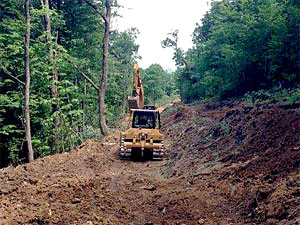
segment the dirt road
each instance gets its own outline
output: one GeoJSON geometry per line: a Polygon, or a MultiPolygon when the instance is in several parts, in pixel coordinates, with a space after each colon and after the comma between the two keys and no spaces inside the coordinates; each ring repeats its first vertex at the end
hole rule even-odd
{"type": "Polygon", "coordinates": [[[220,108],[203,106],[193,107],[180,106],[171,108],[163,118],[164,124],[163,128],[166,138],[167,155],[163,162],[143,161],[119,161],[118,156],[118,135],[112,135],[101,142],[90,140],[73,152],[46,157],[16,168],[10,167],[0,170],[0,224],[143,224],[167,224],[171,225],[198,224],[300,224],[300,163],[300,118],[298,110],[287,110],[276,108],[249,108],[238,105],[220,108]]]}
{"type": "Polygon", "coordinates": [[[141,162],[121,161],[117,159],[117,144],[112,146],[101,144],[94,141],[88,141],[81,149],[76,152],[48,157],[15,169],[11,168],[1,170],[0,175],[1,182],[0,211],[0,224],[200,224],[207,220],[200,215],[207,216],[206,208],[218,207],[216,202],[212,199],[213,193],[201,192],[200,186],[192,186],[185,178],[177,179],[168,178],[162,174],[167,161],[159,162],[141,162]]]}

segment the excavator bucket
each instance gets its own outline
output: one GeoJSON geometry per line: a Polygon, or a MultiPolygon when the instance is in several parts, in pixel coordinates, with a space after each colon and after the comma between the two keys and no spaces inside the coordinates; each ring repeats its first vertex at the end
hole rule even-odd
{"type": "Polygon", "coordinates": [[[144,94],[142,92],[144,91],[140,91],[138,96],[128,96],[128,103],[130,111],[132,109],[140,109],[144,107],[144,94]]]}
{"type": "Polygon", "coordinates": [[[139,98],[138,96],[134,97],[132,96],[128,96],[128,103],[130,111],[132,109],[138,109],[139,107],[139,98]]]}

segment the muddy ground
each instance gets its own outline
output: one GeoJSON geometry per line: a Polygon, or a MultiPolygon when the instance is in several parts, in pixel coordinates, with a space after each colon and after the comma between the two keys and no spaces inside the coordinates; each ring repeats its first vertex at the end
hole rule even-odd
{"type": "Polygon", "coordinates": [[[163,162],[142,161],[120,161],[117,156],[118,148],[118,134],[112,135],[101,142],[89,140],[73,152],[50,156],[16,168],[10,167],[0,170],[0,224],[171,224],[300,224],[300,109],[294,106],[275,105],[271,106],[250,107],[241,102],[192,106],[179,105],[169,107],[163,114],[163,130],[168,151],[163,162]]]}

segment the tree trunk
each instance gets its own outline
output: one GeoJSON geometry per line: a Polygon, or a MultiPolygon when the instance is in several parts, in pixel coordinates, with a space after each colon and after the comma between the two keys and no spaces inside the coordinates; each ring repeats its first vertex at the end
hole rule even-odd
{"type": "Polygon", "coordinates": [[[86,107],[87,91],[87,84],[85,79],[84,82],[84,96],[82,102],[83,117],[82,120],[82,127],[83,131],[85,131],[86,121],[86,107]]]}
{"type": "MultiPolygon", "coordinates": [[[[52,76],[53,84],[51,90],[51,92],[52,98],[56,99],[58,96],[58,88],[56,83],[58,82],[58,74],[54,61],[55,56],[53,50],[52,38],[51,31],[51,21],[49,13],[47,12],[45,16],[47,42],[49,46],[49,51],[51,63],[52,67],[53,65],[52,76]]],[[[51,148],[51,152],[52,154],[56,152],[58,143],[59,136],[57,131],[59,127],[60,120],[58,116],[55,116],[54,121],[53,119],[54,126],[52,144],[51,148]]],[[[50,9],[49,2],[49,0],[44,0],[44,6],[47,11],[50,9]]],[[[52,107],[53,114],[54,112],[55,114],[58,110],[58,104],[54,103],[52,107]]]]}
{"type": "MultiPolygon", "coordinates": [[[[59,27],[57,29],[57,44],[61,44],[60,35],[60,31],[61,31],[59,27]]],[[[56,4],[57,6],[57,12],[60,13],[61,9],[61,1],[59,0],[57,0],[56,4]]]]}
{"type": "Polygon", "coordinates": [[[106,11],[104,15],[100,9],[89,0],[85,0],[85,2],[97,12],[101,17],[104,21],[105,25],[105,30],[103,38],[103,62],[102,73],[101,82],[98,89],[98,100],[99,116],[99,120],[101,132],[105,136],[109,134],[109,131],[106,122],[106,115],[105,96],[108,79],[108,65],[109,43],[110,30],[111,10],[111,4],[110,0],[105,0],[105,7],[106,11]]]}
{"type": "MultiPolygon", "coordinates": [[[[300,82],[300,24],[299,26],[300,22],[300,18],[298,16],[298,23],[299,21],[298,26],[298,72],[297,70],[298,76],[298,82],[300,82]]],[[[300,1],[298,1],[298,7],[300,7],[300,1]]]]}
{"type": "Polygon", "coordinates": [[[125,115],[126,115],[126,111],[127,99],[127,86],[128,88],[127,77],[128,77],[127,74],[127,68],[124,73],[123,93],[123,97],[122,110],[122,114],[125,115]]]}
{"type": "Polygon", "coordinates": [[[106,122],[106,115],[105,96],[107,86],[108,74],[108,49],[110,30],[111,9],[110,1],[106,0],[105,3],[106,11],[106,15],[104,20],[105,24],[105,30],[103,40],[103,62],[102,75],[99,93],[98,97],[99,103],[99,110],[100,114],[99,116],[100,124],[100,128],[103,135],[108,135],[109,133],[108,128],[106,122]]]}
{"type": "Polygon", "coordinates": [[[30,58],[29,54],[30,34],[30,0],[26,0],[26,4],[25,8],[26,12],[26,25],[25,46],[25,74],[26,78],[25,91],[25,130],[27,143],[28,153],[28,161],[30,162],[34,160],[34,153],[32,145],[31,131],[30,118],[30,109],[29,105],[30,95],[30,58]]]}

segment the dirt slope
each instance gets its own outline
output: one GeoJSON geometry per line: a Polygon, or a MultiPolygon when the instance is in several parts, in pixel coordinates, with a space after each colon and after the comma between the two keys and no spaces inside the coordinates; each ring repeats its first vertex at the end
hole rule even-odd
{"type": "Polygon", "coordinates": [[[166,116],[165,134],[172,140],[169,164],[169,168],[164,172],[170,177],[187,176],[194,186],[202,185],[204,177],[208,177],[207,187],[213,186],[215,195],[223,197],[227,202],[221,204],[229,208],[242,223],[271,224],[300,224],[300,111],[298,107],[290,109],[286,105],[253,107],[245,106],[240,102],[220,105],[204,105],[192,107],[181,106],[166,116]]]}
{"type": "Polygon", "coordinates": [[[47,157],[16,168],[11,167],[0,170],[0,224],[171,224],[300,224],[300,154],[300,118],[299,109],[287,109],[280,107],[267,107],[251,108],[237,102],[232,104],[189,106],[177,105],[168,109],[163,118],[168,154],[163,162],[142,162],[120,161],[117,156],[118,146],[117,135],[112,135],[101,143],[92,140],[88,141],[76,151],[69,153],[47,157]]]}

